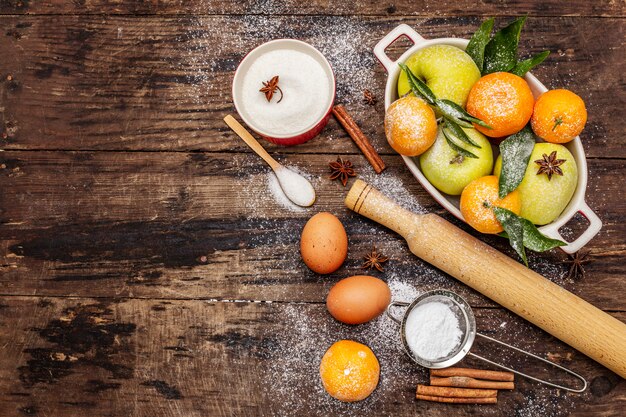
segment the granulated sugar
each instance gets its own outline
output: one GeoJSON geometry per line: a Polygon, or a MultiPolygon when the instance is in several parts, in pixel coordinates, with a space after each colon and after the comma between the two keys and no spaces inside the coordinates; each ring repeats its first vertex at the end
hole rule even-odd
{"type": "Polygon", "coordinates": [[[267,189],[271,194],[275,201],[281,206],[293,212],[301,212],[306,209],[295,204],[290,200],[286,196],[279,182],[277,177],[273,173],[269,173],[266,177],[267,183],[267,189]]]}
{"type": "MultiPolygon", "coordinates": [[[[254,219],[259,218],[265,218],[268,213],[272,213],[271,207],[276,205],[280,209],[285,209],[291,212],[304,212],[306,209],[295,204],[287,198],[274,172],[268,166],[262,173],[248,176],[242,187],[240,198],[242,204],[246,209],[248,213],[248,218],[254,219]]],[[[321,179],[312,176],[298,167],[291,165],[287,165],[286,168],[299,174],[311,183],[314,189],[317,187],[321,179]]],[[[250,158],[256,158],[256,155],[250,155],[250,158]]]]}
{"type": "Polygon", "coordinates": [[[309,181],[305,177],[290,169],[285,167],[280,167],[274,171],[274,172],[286,197],[292,202],[302,207],[307,207],[312,205],[315,200],[315,191],[309,181]]]}
{"type": "Polygon", "coordinates": [[[325,70],[317,60],[307,54],[296,50],[286,49],[280,49],[267,52],[255,59],[245,73],[241,86],[240,113],[259,129],[268,133],[278,135],[296,134],[312,126],[320,120],[330,105],[333,88],[325,70]],[[259,92],[260,87],[274,76],[278,76],[278,86],[281,91],[276,91],[273,98],[269,102],[263,93],[259,92]]]}

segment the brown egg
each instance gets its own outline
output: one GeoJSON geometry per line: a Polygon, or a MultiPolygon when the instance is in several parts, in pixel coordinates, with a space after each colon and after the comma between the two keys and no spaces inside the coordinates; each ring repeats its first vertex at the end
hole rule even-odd
{"type": "Polygon", "coordinates": [[[337,320],[347,324],[359,324],[367,322],[380,315],[386,308],[390,302],[391,298],[391,293],[389,288],[385,282],[377,278],[370,276],[353,276],[340,281],[332,287],[328,295],[326,303],[329,312],[337,320]]]}
{"type": "Polygon", "coordinates": [[[328,274],[337,270],[346,259],[348,242],[347,235],[343,226],[337,217],[327,212],[322,212],[313,216],[306,224],[302,232],[300,246],[301,255],[306,265],[315,272],[322,274],[328,274]]]}

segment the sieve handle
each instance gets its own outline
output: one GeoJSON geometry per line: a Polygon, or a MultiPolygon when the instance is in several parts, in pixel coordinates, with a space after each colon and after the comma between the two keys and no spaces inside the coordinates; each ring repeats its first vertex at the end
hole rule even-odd
{"type": "Polygon", "coordinates": [[[402,318],[399,318],[393,315],[392,311],[391,311],[393,307],[406,307],[410,305],[410,303],[397,301],[392,301],[388,306],[386,310],[386,312],[387,316],[397,323],[400,324],[402,323],[402,318]]]}
{"type": "Polygon", "coordinates": [[[587,381],[580,375],[558,364],[506,343],[482,334],[476,333],[478,336],[506,347],[560,369],[568,373],[583,382],[582,388],[573,388],[560,385],[523,373],[470,352],[468,352],[468,355],[500,368],[514,373],[515,374],[552,387],[572,392],[581,393],[587,388],[587,381]]]}

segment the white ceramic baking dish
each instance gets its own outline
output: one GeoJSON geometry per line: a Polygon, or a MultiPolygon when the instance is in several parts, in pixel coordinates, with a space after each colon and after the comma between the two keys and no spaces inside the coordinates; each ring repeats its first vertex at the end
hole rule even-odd
{"type": "MultiPolygon", "coordinates": [[[[388,33],[374,48],[374,54],[383,66],[388,74],[385,92],[385,109],[397,99],[397,82],[400,72],[398,62],[403,62],[416,51],[429,46],[439,44],[451,45],[464,50],[469,41],[464,39],[450,38],[425,39],[409,26],[405,24],[401,24],[388,33]],[[393,42],[403,36],[409,39],[414,45],[405,52],[395,61],[391,60],[385,53],[385,49],[390,46],[393,42]]],[[[578,211],[590,222],[587,228],[577,239],[560,248],[567,253],[575,253],[586,244],[598,233],[602,226],[602,222],[586,203],[584,199],[588,174],[585,155],[579,136],[565,145],[574,156],[578,169],[578,180],[577,187],[571,200],[568,205],[556,220],[539,228],[542,233],[550,237],[567,241],[559,234],[559,229],[569,222],[578,211]]],[[[440,192],[428,181],[421,171],[418,158],[403,157],[404,161],[408,168],[421,184],[442,206],[459,219],[464,220],[459,208],[459,196],[451,196],[440,192]]],[[[535,97],[546,91],[546,87],[535,77],[531,73],[527,73],[524,77],[528,83],[535,97]]]]}

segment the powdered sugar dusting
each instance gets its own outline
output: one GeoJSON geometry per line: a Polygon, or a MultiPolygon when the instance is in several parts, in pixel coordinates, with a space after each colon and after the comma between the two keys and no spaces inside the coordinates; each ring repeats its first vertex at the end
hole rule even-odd
{"type": "Polygon", "coordinates": [[[390,172],[385,171],[381,174],[376,174],[368,170],[369,171],[360,176],[362,180],[370,184],[404,208],[414,213],[423,214],[427,212],[416,197],[416,193],[411,191],[398,176],[394,175],[390,172]]]}
{"type": "Polygon", "coordinates": [[[282,2],[272,2],[264,1],[260,3],[261,10],[254,6],[256,12],[261,12],[266,9],[271,11],[266,14],[245,15],[240,19],[232,19],[221,17],[192,17],[185,23],[188,28],[186,32],[177,38],[182,50],[182,66],[186,67],[189,80],[193,87],[192,98],[198,104],[205,103],[209,100],[219,99],[225,102],[231,102],[230,85],[234,71],[247,52],[264,42],[280,38],[292,38],[306,41],[319,50],[330,62],[337,81],[337,100],[347,105],[361,102],[362,92],[367,88],[382,96],[382,89],[377,87],[374,81],[374,71],[377,65],[371,49],[377,40],[360,17],[327,16],[279,16],[282,2]],[[221,25],[230,25],[234,28],[228,31],[238,35],[221,38],[217,43],[215,37],[215,27],[221,25]],[[225,72],[230,76],[224,77],[225,72]]]}
{"type": "MultiPolygon", "coordinates": [[[[268,207],[276,206],[280,209],[285,209],[291,212],[304,212],[306,209],[295,204],[286,196],[277,177],[269,167],[261,174],[251,175],[244,181],[240,199],[250,214],[249,218],[253,219],[261,217],[265,217],[268,212],[268,207]]],[[[291,165],[285,167],[294,172],[299,174],[307,180],[312,183],[314,190],[321,179],[314,177],[296,166],[291,165]]]]}

